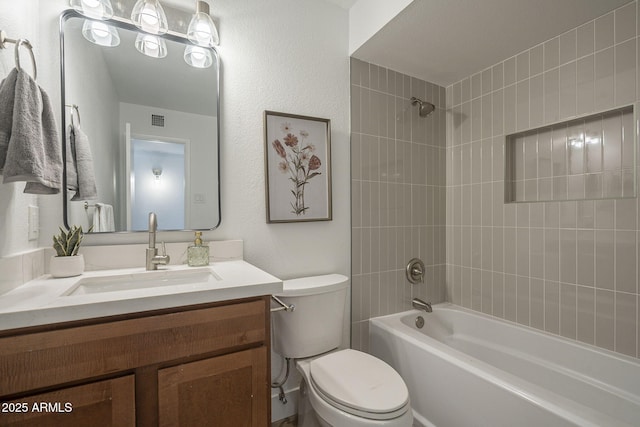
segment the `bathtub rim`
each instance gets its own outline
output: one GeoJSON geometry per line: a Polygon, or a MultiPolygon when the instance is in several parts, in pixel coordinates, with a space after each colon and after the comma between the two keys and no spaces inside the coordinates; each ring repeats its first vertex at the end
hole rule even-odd
{"type": "MultiPolygon", "coordinates": [[[[539,329],[528,325],[521,324],[511,320],[502,318],[474,310],[455,304],[448,302],[444,302],[431,305],[434,310],[444,310],[457,311],[474,316],[480,317],[493,323],[502,323],[519,328],[523,329],[531,333],[577,348],[586,348],[592,351],[598,352],[618,360],[624,363],[628,363],[636,366],[640,368],[640,358],[638,358],[608,349],[557,334],[539,329]]],[[[408,315],[412,313],[418,316],[427,316],[430,314],[420,310],[410,309],[405,311],[381,316],[377,316],[367,320],[371,321],[377,319],[399,318],[403,315],[408,315]]],[[[425,318],[425,321],[429,319],[425,318]]]]}

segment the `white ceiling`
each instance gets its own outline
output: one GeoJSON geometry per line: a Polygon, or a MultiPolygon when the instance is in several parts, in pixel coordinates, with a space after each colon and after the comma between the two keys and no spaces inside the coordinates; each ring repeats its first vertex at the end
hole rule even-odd
{"type": "MultiPolygon", "coordinates": [[[[354,57],[444,86],[451,84],[602,15],[631,1],[629,0],[415,0],[354,53],[354,57]]],[[[349,0],[332,0],[336,2],[349,0]]]]}

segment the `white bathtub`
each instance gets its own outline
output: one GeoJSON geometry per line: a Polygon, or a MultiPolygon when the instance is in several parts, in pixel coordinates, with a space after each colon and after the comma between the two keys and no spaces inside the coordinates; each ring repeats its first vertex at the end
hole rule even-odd
{"type": "Polygon", "coordinates": [[[509,322],[503,321],[450,304],[439,304],[433,306],[433,314],[414,310],[370,320],[370,352],[390,364],[401,374],[408,386],[416,425],[444,427],[485,426],[489,427],[506,426],[512,427],[531,426],[541,427],[560,426],[640,426],[640,364],[637,359],[560,338],[509,322]],[[415,325],[416,316],[424,317],[424,328],[418,329],[415,325]]]}

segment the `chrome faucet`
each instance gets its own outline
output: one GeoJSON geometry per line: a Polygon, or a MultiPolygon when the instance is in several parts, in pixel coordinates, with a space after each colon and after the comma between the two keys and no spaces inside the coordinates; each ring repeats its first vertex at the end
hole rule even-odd
{"type": "Polygon", "coordinates": [[[427,302],[424,301],[418,298],[413,298],[412,303],[413,308],[420,310],[422,310],[428,313],[432,313],[432,308],[431,303],[427,302]]]}
{"type": "Polygon", "coordinates": [[[170,257],[166,253],[166,248],[164,242],[162,242],[163,251],[162,255],[158,255],[158,250],[156,247],[157,218],[154,212],[149,212],[149,246],[146,250],[146,270],[157,270],[159,264],[166,265],[170,262],[170,257]]]}

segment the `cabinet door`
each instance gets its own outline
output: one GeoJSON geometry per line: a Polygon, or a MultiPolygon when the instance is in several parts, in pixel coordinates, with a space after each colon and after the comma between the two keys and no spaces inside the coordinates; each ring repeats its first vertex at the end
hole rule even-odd
{"type": "Polygon", "coordinates": [[[160,370],[158,374],[159,412],[159,426],[169,426],[261,427],[269,425],[269,386],[267,378],[267,362],[268,356],[266,346],[238,352],[160,370]]]}
{"type": "Polygon", "coordinates": [[[112,426],[135,426],[135,382],[132,374],[124,377],[87,384],[35,395],[10,401],[3,401],[0,416],[0,425],[7,426],[33,427],[52,426],[89,426],[93,427],[112,426]]]}

